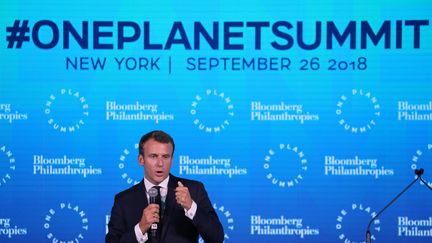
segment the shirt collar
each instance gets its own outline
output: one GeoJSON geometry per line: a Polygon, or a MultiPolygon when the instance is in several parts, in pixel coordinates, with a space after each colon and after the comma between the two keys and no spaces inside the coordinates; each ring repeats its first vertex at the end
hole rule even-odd
{"type": "MultiPolygon", "coordinates": [[[[158,185],[157,186],[159,186],[164,189],[167,189],[168,188],[168,184],[170,176],[168,174],[168,177],[166,178],[158,185]]],[[[144,181],[145,187],[147,190],[147,191],[154,186],[156,186],[156,185],[155,185],[149,181],[144,177],[144,181]]]]}

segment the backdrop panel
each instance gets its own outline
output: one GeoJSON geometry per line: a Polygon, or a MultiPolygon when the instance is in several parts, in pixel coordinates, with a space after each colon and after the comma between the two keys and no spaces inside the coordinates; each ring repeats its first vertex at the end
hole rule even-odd
{"type": "MultiPolygon", "coordinates": [[[[165,130],[175,138],[176,146],[172,174],[204,182],[225,229],[225,242],[364,242],[367,223],[407,185],[415,178],[414,170],[424,168],[424,180],[432,186],[432,90],[431,79],[432,30],[430,1],[344,1],[334,0],[312,1],[154,1],[3,1],[0,5],[0,234],[0,242],[103,242],[115,194],[140,181],[144,172],[137,162],[137,144],[142,134],[155,129],[165,130]]],[[[432,242],[432,193],[423,183],[417,183],[371,225],[372,240],[378,242],[432,242]]]]}

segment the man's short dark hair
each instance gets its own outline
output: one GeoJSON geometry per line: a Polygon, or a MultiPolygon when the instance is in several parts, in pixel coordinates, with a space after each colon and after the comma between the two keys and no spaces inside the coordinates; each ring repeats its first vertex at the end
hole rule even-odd
{"type": "Polygon", "coordinates": [[[173,149],[172,152],[172,156],[174,153],[175,146],[173,138],[170,135],[163,131],[159,130],[154,130],[142,136],[140,140],[139,147],[139,154],[144,155],[144,143],[151,139],[153,139],[158,142],[168,144],[172,144],[173,149]]]}

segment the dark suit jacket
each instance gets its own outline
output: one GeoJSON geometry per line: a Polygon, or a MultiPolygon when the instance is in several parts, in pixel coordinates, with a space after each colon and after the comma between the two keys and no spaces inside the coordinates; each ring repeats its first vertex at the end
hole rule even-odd
{"type": "MultiPolygon", "coordinates": [[[[161,221],[160,243],[188,243],[197,242],[200,234],[206,243],[219,243],[223,242],[224,238],[223,228],[214,209],[211,204],[204,186],[201,182],[180,178],[170,175],[168,186],[164,216],[161,221]],[[186,217],[184,210],[175,200],[175,190],[178,180],[182,182],[184,186],[188,187],[191,196],[197,205],[197,210],[193,220],[186,217]]],[[[121,192],[115,196],[114,204],[112,208],[110,220],[108,226],[109,231],[105,239],[105,243],[122,243],[137,242],[134,230],[135,225],[140,221],[143,211],[147,207],[148,203],[144,182],[143,179],[140,183],[126,190],[121,192]]]]}

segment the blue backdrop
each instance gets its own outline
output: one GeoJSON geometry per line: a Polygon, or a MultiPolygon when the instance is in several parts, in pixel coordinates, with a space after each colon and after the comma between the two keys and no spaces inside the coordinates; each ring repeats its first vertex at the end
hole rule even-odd
{"type": "MultiPolygon", "coordinates": [[[[0,236],[0,242],[103,242],[114,195],[143,179],[143,170],[137,163],[137,144],[142,134],[155,129],[165,130],[175,138],[176,148],[172,173],[178,176],[203,181],[224,227],[226,242],[364,242],[368,221],[408,184],[414,179],[414,169],[425,168],[424,179],[432,185],[432,128],[431,64],[432,40],[431,5],[429,1],[261,1],[161,1],[82,1],[64,2],[43,0],[39,1],[7,1],[0,4],[0,236]]],[[[425,185],[417,183],[371,225],[372,239],[377,242],[432,242],[432,193],[425,185]]]]}

